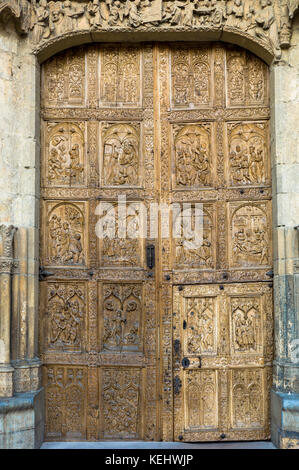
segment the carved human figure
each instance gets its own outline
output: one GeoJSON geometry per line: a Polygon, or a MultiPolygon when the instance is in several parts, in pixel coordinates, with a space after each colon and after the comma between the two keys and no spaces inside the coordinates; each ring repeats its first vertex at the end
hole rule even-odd
{"type": "Polygon", "coordinates": [[[76,27],[77,29],[77,19],[85,13],[85,8],[83,7],[79,8],[75,8],[71,1],[72,0],[65,0],[64,3],[64,26],[66,31],[73,31],[76,27]]]}
{"type": "Polygon", "coordinates": [[[50,18],[47,0],[40,0],[35,9],[35,16],[36,14],[34,29],[34,36],[35,40],[37,43],[42,39],[48,39],[51,33],[49,26],[49,18],[50,18]]]}
{"type": "Polygon", "coordinates": [[[226,15],[227,23],[226,21],[227,26],[237,27],[240,26],[240,22],[244,17],[244,4],[243,0],[234,0],[232,5],[228,3],[226,11],[226,15]]]}
{"type": "Polygon", "coordinates": [[[100,0],[93,0],[92,2],[90,1],[87,6],[88,18],[89,23],[92,28],[92,29],[96,29],[100,26],[102,25],[102,20],[101,9],[100,0]]]}
{"type": "Polygon", "coordinates": [[[129,25],[135,28],[139,27],[140,26],[142,21],[139,9],[140,11],[141,0],[128,0],[127,5],[128,17],[128,21],[129,25]]]}
{"type": "Polygon", "coordinates": [[[63,32],[63,21],[65,13],[63,8],[61,2],[51,2],[50,5],[50,30],[52,34],[57,35],[58,35],[63,32]]]}
{"type": "Polygon", "coordinates": [[[176,2],[166,2],[168,3],[163,3],[163,7],[162,22],[171,24],[172,25],[178,25],[182,23],[183,14],[182,13],[182,6],[177,4],[176,2]]]}
{"type": "Polygon", "coordinates": [[[260,9],[256,12],[255,17],[255,24],[256,22],[255,32],[256,36],[261,39],[267,41],[269,38],[272,42],[277,56],[281,54],[278,42],[278,32],[275,14],[272,2],[272,0],[259,0],[260,5],[260,9]]]}

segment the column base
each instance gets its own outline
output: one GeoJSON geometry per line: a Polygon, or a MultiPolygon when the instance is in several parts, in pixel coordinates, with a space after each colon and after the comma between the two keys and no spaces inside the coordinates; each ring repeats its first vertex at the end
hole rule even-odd
{"type": "Polygon", "coordinates": [[[18,394],[11,398],[6,398],[0,399],[0,449],[39,449],[43,441],[44,431],[44,396],[43,389],[35,392],[18,394]]]}
{"type": "Polygon", "coordinates": [[[3,398],[8,397],[12,397],[14,392],[13,387],[13,380],[14,368],[9,365],[1,364],[0,365],[0,400],[3,396],[3,398]]]}
{"type": "Polygon", "coordinates": [[[271,424],[272,440],[275,446],[282,449],[299,449],[299,394],[291,393],[284,393],[271,390],[271,424]]]}

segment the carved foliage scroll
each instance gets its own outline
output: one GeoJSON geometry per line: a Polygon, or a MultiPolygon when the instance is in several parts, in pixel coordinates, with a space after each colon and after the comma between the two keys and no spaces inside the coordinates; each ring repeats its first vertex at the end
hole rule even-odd
{"type": "Polygon", "coordinates": [[[138,419],[140,415],[140,401],[141,373],[140,369],[134,368],[104,368],[102,372],[102,383],[101,394],[103,419],[103,438],[114,438],[135,439],[139,437],[139,423],[138,419]]]}

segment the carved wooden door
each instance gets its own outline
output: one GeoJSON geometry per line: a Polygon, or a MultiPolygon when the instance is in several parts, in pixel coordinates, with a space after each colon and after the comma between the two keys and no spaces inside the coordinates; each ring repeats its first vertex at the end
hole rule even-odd
{"type": "Polygon", "coordinates": [[[44,269],[41,273],[41,289],[40,346],[44,363],[44,382],[46,394],[46,440],[101,439],[157,439],[157,333],[156,280],[152,270],[146,267],[146,247],[157,242],[141,235],[141,208],[156,200],[154,168],[153,51],[152,45],[127,47],[93,45],[68,50],[53,57],[43,65],[42,90],[42,210],[41,263],[44,269]],[[119,215],[123,213],[126,226],[124,235],[120,231],[119,215]],[[99,222],[102,228],[102,237],[97,232],[99,222]]]}
{"type": "Polygon", "coordinates": [[[238,48],[222,45],[90,45],[64,51],[43,64],[42,86],[41,271],[40,349],[44,365],[47,440],[106,439],[184,440],[188,441],[266,439],[269,435],[269,399],[272,353],[272,321],[271,284],[267,274],[271,269],[271,191],[269,141],[269,95],[267,66],[253,55],[238,48]],[[201,227],[196,226],[196,211],[200,212],[201,227]],[[154,210],[160,203],[159,218],[154,210]],[[155,220],[160,222],[152,231],[155,220]]]}
{"type": "MultiPolygon", "coordinates": [[[[173,235],[171,239],[162,239],[162,292],[163,354],[166,362],[170,360],[170,340],[173,344],[174,440],[188,441],[269,439],[269,396],[270,390],[273,340],[272,309],[272,286],[269,274],[272,264],[271,241],[271,188],[269,142],[269,91],[267,66],[252,54],[235,47],[215,44],[211,46],[170,45],[160,47],[158,56],[160,108],[161,201],[168,204],[175,203],[189,211],[190,226],[184,231],[183,218],[176,220],[178,212],[173,211],[173,235]],[[201,218],[203,229],[199,237],[195,223],[196,210],[201,218]]],[[[171,387],[163,391],[165,416],[171,416],[171,387]]],[[[171,435],[170,424],[164,423],[164,435],[171,435]]],[[[164,380],[170,381],[164,368],[164,380]]]]}

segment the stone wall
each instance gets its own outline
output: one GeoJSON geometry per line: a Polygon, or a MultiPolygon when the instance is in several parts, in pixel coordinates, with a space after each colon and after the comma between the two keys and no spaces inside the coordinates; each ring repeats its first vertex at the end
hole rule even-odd
{"type": "Polygon", "coordinates": [[[19,431],[20,427],[33,430],[33,435],[28,442],[24,441],[23,446],[30,447],[34,441],[34,427],[32,423],[32,416],[35,400],[34,395],[28,402],[28,396],[23,403],[27,411],[22,410],[22,394],[29,391],[35,395],[40,388],[40,363],[37,357],[38,248],[39,176],[39,124],[38,120],[39,98],[39,69],[29,41],[19,36],[12,21],[8,19],[1,23],[0,46],[0,113],[0,219],[2,231],[2,246],[9,230],[11,235],[11,254],[0,252],[1,312],[0,340],[3,347],[0,353],[0,391],[2,397],[18,396],[7,405],[0,406],[0,449],[5,434],[19,431]],[[14,413],[14,405],[22,419],[9,419],[14,413]]]}
{"type": "Polygon", "coordinates": [[[274,255],[275,333],[276,359],[274,365],[274,382],[272,398],[273,417],[272,422],[273,437],[275,444],[284,447],[299,445],[299,369],[293,358],[295,345],[294,341],[299,340],[299,314],[298,303],[299,281],[299,231],[294,228],[299,225],[299,130],[298,126],[299,114],[299,16],[297,15],[294,24],[294,29],[290,49],[284,52],[280,62],[272,66],[272,172],[274,188],[273,211],[274,235],[274,255]]]}

